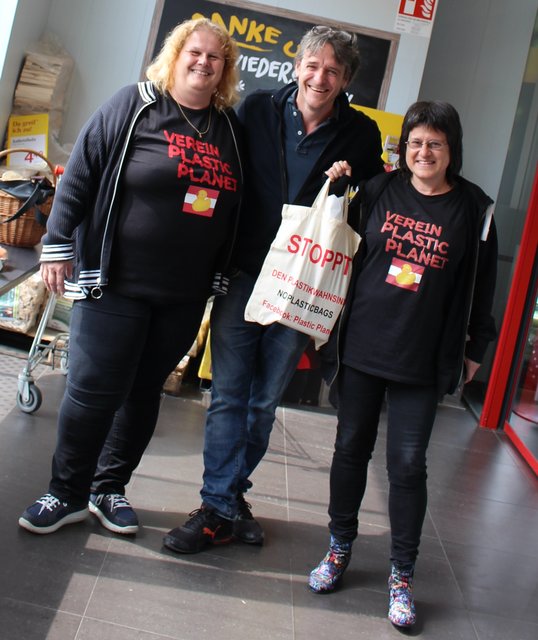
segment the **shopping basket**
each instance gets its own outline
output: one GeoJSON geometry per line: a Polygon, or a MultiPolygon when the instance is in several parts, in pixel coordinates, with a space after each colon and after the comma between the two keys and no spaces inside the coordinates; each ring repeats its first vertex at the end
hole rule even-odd
{"type": "Polygon", "coordinates": [[[20,247],[33,247],[39,243],[46,229],[46,221],[51,209],[57,180],[57,174],[55,168],[45,156],[35,150],[24,148],[11,148],[0,152],[0,159],[12,153],[21,152],[36,155],[46,162],[50,170],[52,182],[42,176],[36,176],[23,180],[3,181],[0,185],[0,243],[20,247]]]}

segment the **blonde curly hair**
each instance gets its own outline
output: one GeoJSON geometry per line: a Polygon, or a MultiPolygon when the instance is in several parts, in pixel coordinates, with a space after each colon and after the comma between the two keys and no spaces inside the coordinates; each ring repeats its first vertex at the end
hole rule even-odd
{"type": "Polygon", "coordinates": [[[206,18],[186,20],[177,25],[166,37],[159,53],[146,70],[146,77],[153,82],[159,92],[164,93],[172,88],[174,80],[175,63],[189,36],[195,31],[205,29],[209,30],[218,38],[224,53],[224,67],[221,79],[212,97],[212,104],[218,109],[224,109],[232,106],[238,102],[239,98],[237,87],[239,80],[239,73],[236,65],[239,54],[237,44],[223,27],[206,18]]]}

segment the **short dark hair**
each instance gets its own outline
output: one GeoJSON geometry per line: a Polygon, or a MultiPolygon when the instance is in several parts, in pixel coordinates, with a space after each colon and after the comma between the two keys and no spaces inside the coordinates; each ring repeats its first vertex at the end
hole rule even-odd
{"type": "Polygon", "coordinates": [[[450,160],[446,173],[446,180],[453,185],[455,177],[459,175],[461,171],[463,158],[463,145],[462,141],[463,133],[459,115],[456,109],[450,103],[439,101],[418,101],[411,105],[404,116],[399,144],[399,166],[403,174],[410,180],[411,172],[406,163],[406,143],[412,130],[417,127],[422,125],[441,132],[445,134],[450,152],[450,160]]]}
{"type": "Polygon", "coordinates": [[[345,79],[349,82],[352,80],[358,69],[360,64],[358,45],[358,40],[356,34],[351,33],[331,27],[322,25],[312,27],[301,39],[295,61],[296,65],[300,63],[305,53],[308,52],[316,53],[327,44],[330,44],[333,48],[336,60],[340,64],[344,66],[344,73],[345,79]]]}

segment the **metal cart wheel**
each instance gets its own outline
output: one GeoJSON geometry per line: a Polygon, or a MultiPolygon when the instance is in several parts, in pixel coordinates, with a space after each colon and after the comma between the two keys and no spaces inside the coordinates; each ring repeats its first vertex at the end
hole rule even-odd
{"type": "Polygon", "coordinates": [[[43,396],[39,388],[33,384],[29,384],[27,390],[27,398],[24,393],[18,392],[16,400],[19,408],[26,413],[32,413],[38,410],[42,403],[43,396]]]}

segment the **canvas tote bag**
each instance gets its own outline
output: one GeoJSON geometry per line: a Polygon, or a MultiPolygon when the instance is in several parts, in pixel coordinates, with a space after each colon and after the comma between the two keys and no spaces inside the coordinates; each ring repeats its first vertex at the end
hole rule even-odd
{"type": "Polygon", "coordinates": [[[265,325],[277,322],[307,334],[313,338],[317,350],[327,341],[345,302],[351,276],[352,260],[360,242],[360,236],[347,224],[348,202],[348,191],[340,198],[329,194],[330,181],[328,178],[311,207],[287,204],[283,205],[281,225],[266,257],[245,310],[245,320],[265,325]]]}

